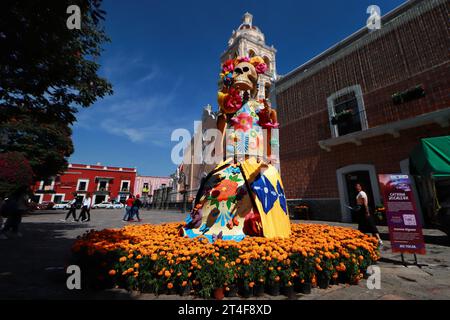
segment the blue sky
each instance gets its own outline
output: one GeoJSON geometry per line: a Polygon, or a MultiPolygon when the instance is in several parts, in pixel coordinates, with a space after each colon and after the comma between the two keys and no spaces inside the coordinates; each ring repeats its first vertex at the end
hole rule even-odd
{"type": "Polygon", "coordinates": [[[253,23],[265,33],[266,43],[277,48],[277,68],[279,74],[285,74],[364,26],[368,17],[366,10],[369,5],[375,4],[380,7],[383,15],[404,2],[404,0],[319,0],[311,1],[289,0],[231,0],[225,1],[203,0],[188,1],[172,0],[104,0],[104,8],[107,12],[105,27],[112,42],[104,46],[105,50],[100,60],[102,66],[100,74],[107,77],[113,85],[115,93],[77,114],[78,121],[73,128],[75,152],[69,160],[74,163],[94,164],[100,162],[105,165],[136,167],[141,175],[170,175],[177,168],[171,161],[170,154],[175,142],[170,141],[171,132],[177,128],[185,128],[193,132],[194,121],[200,119],[203,106],[210,104],[217,110],[216,97],[220,55],[225,50],[232,31],[240,25],[243,14],[248,11],[254,15],[253,23]]]}

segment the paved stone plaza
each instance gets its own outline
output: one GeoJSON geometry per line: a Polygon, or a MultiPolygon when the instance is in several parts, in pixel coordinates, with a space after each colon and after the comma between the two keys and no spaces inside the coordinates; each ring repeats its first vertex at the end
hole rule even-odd
{"type": "MultiPolygon", "coordinates": [[[[70,248],[75,238],[90,229],[116,228],[127,224],[121,221],[123,214],[122,210],[91,210],[91,223],[67,223],[59,221],[66,215],[61,211],[37,211],[23,219],[22,229],[23,237],[18,239],[0,240],[0,299],[192,299],[193,297],[170,296],[146,294],[129,293],[124,290],[115,289],[98,292],[88,292],[81,290],[69,291],[65,285],[66,276],[64,267],[70,256],[70,248]]],[[[435,230],[424,230],[427,247],[427,256],[418,256],[420,267],[414,266],[403,267],[400,255],[391,253],[389,241],[385,241],[382,251],[382,258],[378,265],[381,269],[381,290],[368,290],[365,279],[355,286],[337,285],[326,290],[314,289],[310,295],[297,294],[299,300],[338,299],[450,299],[450,247],[447,237],[442,232],[435,230]]],[[[177,212],[143,210],[141,215],[143,219],[142,223],[151,223],[156,224],[183,220],[185,215],[177,212]]],[[[387,227],[380,227],[383,239],[387,239],[387,227]]],[[[267,295],[261,299],[287,299],[283,296],[273,297],[267,295]]],[[[328,223],[334,225],[342,225],[355,228],[355,225],[328,223]]],[[[412,256],[407,256],[407,260],[413,260],[412,256]]],[[[327,223],[325,222],[307,222],[311,223],[327,223]]]]}

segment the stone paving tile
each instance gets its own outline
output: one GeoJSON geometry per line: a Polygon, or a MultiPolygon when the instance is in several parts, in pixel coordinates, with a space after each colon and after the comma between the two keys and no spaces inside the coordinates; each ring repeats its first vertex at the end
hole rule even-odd
{"type": "MultiPolygon", "coordinates": [[[[0,240],[0,299],[123,299],[144,300],[148,299],[165,300],[189,300],[198,298],[176,296],[130,293],[121,289],[113,289],[96,292],[80,290],[72,291],[66,290],[64,268],[70,256],[70,248],[76,237],[91,229],[119,228],[127,224],[120,220],[123,215],[123,210],[92,210],[90,223],[66,223],[59,220],[64,218],[65,212],[59,211],[49,211],[37,212],[23,218],[22,229],[23,237],[18,239],[0,240]]],[[[296,298],[300,300],[346,299],[361,300],[442,299],[450,299],[450,248],[447,237],[441,231],[430,229],[424,229],[425,238],[427,242],[427,255],[418,257],[421,268],[414,266],[403,267],[400,255],[391,253],[386,226],[380,228],[385,244],[382,250],[382,260],[377,264],[381,270],[381,290],[368,290],[365,279],[355,286],[342,285],[332,286],[328,290],[314,289],[310,295],[297,294],[296,298]]],[[[148,223],[157,224],[184,220],[185,214],[178,212],[143,210],[141,215],[144,221],[139,224],[148,223]]],[[[340,223],[319,221],[294,221],[302,223],[319,223],[356,228],[356,225],[340,223]]],[[[261,300],[287,300],[285,296],[274,297],[266,295],[254,299],[261,300]]],[[[413,256],[408,256],[406,260],[411,261],[413,256]]]]}

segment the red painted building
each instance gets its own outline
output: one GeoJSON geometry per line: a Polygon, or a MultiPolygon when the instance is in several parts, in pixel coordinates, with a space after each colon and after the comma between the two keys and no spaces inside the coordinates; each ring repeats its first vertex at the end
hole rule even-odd
{"type": "MultiPolygon", "coordinates": [[[[281,78],[275,85],[278,116],[280,124],[280,147],[281,173],[289,202],[292,206],[302,203],[309,205],[313,219],[351,221],[351,215],[347,205],[354,205],[356,194],[354,187],[355,182],[363,183],[368,194],[371,208],[383,204],[376,175],[382,173],[399,173],[410,174],[409,162],[411,153],[423,138],[450,135],[450,77],[448,0],[411,0],[382,17],[382,29],[373,31],[363,28],[281,78]]],[[[430,207],[427,201],[422,201],[417,207],[424,212],[430,207]]],[[[416,195],[420,195],[421,180],[417,180],[416,195]]]]}
{"type": "Polygon", "coordinates": [[[91,193],[93,204],[100,203],[103,201],[119,201],[123,202],[134,192],[134,188],[137,172],[136,168],[127,168],[96,165],[70,164],[64,173],[46,181],[37,182],[34,188],[34,202],[39,203],[46,201],[51,201],[57,203],[63,201],[72,200],[75,196],[80,200],[84,199],[87,193],[91,193]]]}

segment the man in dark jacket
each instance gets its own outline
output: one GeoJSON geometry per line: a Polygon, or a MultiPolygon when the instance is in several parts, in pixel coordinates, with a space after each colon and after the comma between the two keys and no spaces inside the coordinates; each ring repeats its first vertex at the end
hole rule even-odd
{"type": "Polygon", "coordinates": [[[21,233],[19,231],[19,226],[21,222],[23,214],[27,212],[28,208],[26,201],[26,193],[18,191],[13,194],[7,199],[2,207],[2,215],[6,216],[7,220],[1,232],[3,239],[6,235],[8,238],[13,237],[22,237],[21,233]]]}
{"type": "Polygon", "coordinates": [[[131,219],[132,221],[135,215],[137,219],[140,223],[141,220],[139,214],[139,209],[140,209],[142,205],[142,201],[140,199],[140,195],[136,195],[136,199],[134,200],[133,205],[131,211],[131,219]]]}

